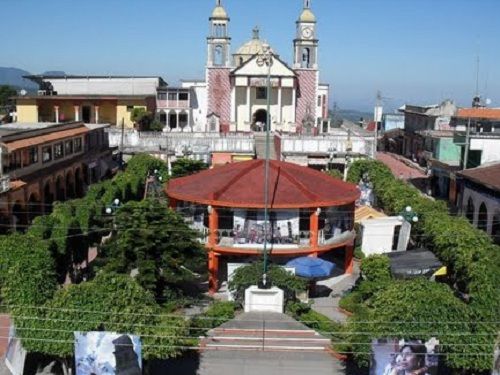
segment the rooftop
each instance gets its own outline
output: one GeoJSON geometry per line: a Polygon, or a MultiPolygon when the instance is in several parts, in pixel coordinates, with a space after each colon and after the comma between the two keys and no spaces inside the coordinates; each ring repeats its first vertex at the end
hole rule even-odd
{"type": "MultiPolygon", "coordinates": [[[[209,205],[238,208],[264,208],[264,192],[265,160],[258,159],[244,162],[229,164],[221,167],[200,172],[190,176],[171,180],[166,189],[168,196],[179,200],[209,205]]],[[[270,208],[311,208],[335,206],[352,203],[359,198],[359,192],[356,185],[344,182],[330,177],[325,174],[309,168],[290,163],[270,160],[268,198],[270,208]]]]}
{"type": "Polygon", "coordinates": [[[493,190],[500,191],[500,163],[495,163],[476,168],[468,169],[458,173],[461,176],[476,183],[483,185],[488,188],[493,190]]]}
{"type": "Polygon", "coordinates": [[[500,120],[500,108],[459,108],[455,117],[462,118],[478,118],[483,119],[500,120]]]}
{"type": "Polygon", "coordinates": [[[80,134],[96,129],[109,127],[109,124],[85,124],[81,122],[54,123],[52,122],[41,122],[39,123],[13,123],[0,125],[0,142],[4,143],[10,151],[16,149],[29,146],[31,144],[38,144],[48,142],[48,137],[51,140],[77,135],[72,133],[76,131],[80,134]]]}

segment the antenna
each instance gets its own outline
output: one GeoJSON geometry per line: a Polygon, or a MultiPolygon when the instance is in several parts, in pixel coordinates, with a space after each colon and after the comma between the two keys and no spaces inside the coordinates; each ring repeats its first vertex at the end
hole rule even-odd
{"type": "Polygon", "coordinates": [[[476,67],[476,86],[475,95],[478,96],[479,96],[479,77],[480,61],[479,52],[477,56],[476,67]]]}

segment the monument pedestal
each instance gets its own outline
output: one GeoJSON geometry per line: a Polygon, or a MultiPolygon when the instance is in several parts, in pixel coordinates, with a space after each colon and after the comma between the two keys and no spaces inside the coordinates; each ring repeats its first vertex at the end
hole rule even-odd
{"type": "Polygon", "coordinates": [[[281,289],[274,287],[267,289],[261,289],[257,286],[251,286],[245,290],[245,305],[244,312],[272,312],[283,313],[284,307],[284,293],[281,289]]]}

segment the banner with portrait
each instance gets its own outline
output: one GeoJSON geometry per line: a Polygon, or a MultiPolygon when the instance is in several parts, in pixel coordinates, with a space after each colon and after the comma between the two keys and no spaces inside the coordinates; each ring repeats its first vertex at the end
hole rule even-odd
{"type": "Polygon", "coordinates": [[[142,375],[142,370],[141,342],[139,336],[109,332],[75,332],[75,361],[76,375],[142,375]]]}
{"type": "Polygon", "coordinates": [[[406,374],[425,375],[437,375],[439,366],[439,357],[438,353],[439,341],[433,338],[425,342],[418,340],[406,340],[380,339],[372,341],[372,352],[373,354],[371,364],[370,375],[402,375],[406,374]]]}

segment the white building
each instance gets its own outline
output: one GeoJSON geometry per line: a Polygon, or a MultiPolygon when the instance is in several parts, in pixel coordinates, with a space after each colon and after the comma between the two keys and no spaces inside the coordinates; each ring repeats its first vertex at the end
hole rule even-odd
{"type": "Polygon", "coordinates": [[[247,132],[265,130],[270,119],[270,130],[314,134],[329,129],[328,116],[329,85],[320,83],[318,63],[318,42],[316,28],[316,18],[310,7],[310,0],[304,0],[304,6],[296,24],[296,33],[294,41],[294,61],[289,65],[260,37],[258,28],[254,28],[252,38],[231,54],[231,39],[229,31],[230,19],[220,0],[218,0],[209,20],[210,31],[207,40],[207,56],[205,81],[182,81],[182,88],[168,88],[159,94],[157,106],[161,121],[165,124],[166,130],[177,131],[247,132]],[[270,79],[270,114],[267,113],[268,95],[268,75],[270,79]]]}

